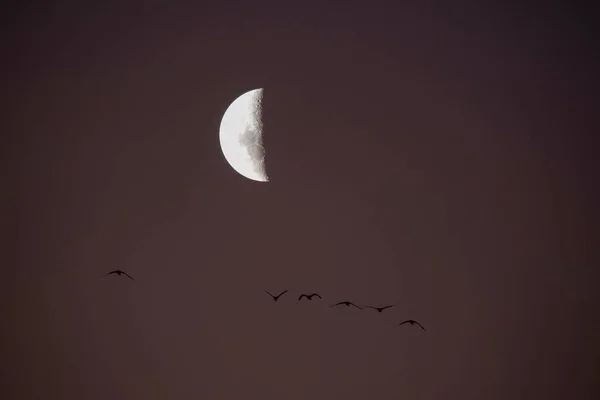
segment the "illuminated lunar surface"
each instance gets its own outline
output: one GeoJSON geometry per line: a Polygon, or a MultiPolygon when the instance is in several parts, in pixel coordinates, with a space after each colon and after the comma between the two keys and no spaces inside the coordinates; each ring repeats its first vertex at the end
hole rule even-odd
{"type": "Polygon", "coordinates": [[[245,177],[256,181],[265,182],[269,180],[266,172],[265,159],[266,152],[263,143],[262,108],[263,89],[261,88],[244,93],[231,103],[224,114],[220,126],[219,133],[221,149],[228,163],[239,173],[245,177]]]}

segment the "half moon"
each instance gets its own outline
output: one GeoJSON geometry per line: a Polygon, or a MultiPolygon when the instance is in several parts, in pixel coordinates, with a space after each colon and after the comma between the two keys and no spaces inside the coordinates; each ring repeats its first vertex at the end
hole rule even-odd
{"type": "Polygon", "coordinates": [[[246,92],[233,101],[224,113],[220,126],[219,133],[221,149],[228,163],[239,173],[245,177],[256,181],[265,182],[269,180],[266,172],[265,159],[266,152],[263,145],[262,103],[263,89],[259,88],[246,92]]]}

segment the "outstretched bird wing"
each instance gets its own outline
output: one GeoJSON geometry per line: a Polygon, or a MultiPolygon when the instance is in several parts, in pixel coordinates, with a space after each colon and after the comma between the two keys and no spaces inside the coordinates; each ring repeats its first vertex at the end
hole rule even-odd
{"type": "Polygon", "coordinates": [[[112,271],[104,275],[105,276],[107,276],[111,274],[115,274],[120,272],[119,270],[115,270],[113,271],[112,271]]]}
{"type": "Polygon", "coordinates": [[[298,302],[299,301],[304,297],[308,298],[310,297],[305,294],[301,294],[298,298],[298,302]]]}
{"type": "Polygon", "coordinates": [[[408,323],[412,322],[410,321],[406,320],[408,321],[404,321],[398,324],[398,326],[400,326],[407,323],[408,323]]]}
{"type": "Polygon", "coordinates": [[[275,296],[268,291],[266,290],[264,291],[272,297],[275,298],[275,296]]]}
{"type": "Polygon", "coordinates": [[[345,302],[341,301],[343,302],[340,302],[336,304],[331,305],[331,307],[339,306],[340,305],[345,304],[345,302]]]}
{"type": "Polygon", "coordinates": [[[379,310],[377,309],[379,308],[375,307],[372,306],[366,305],[363,307],[370,308],[375,310],[379,310]]]}
{"type": "Polygon", "coordinates": [[[275,297],[279,297],[278,298],[280,297],[284,294],[288,292],[288,290],[286,290],[280,293],[280,294],[275,297]]]}
{"type": "Polygon", "coordinates": [[[425,332],[426,330],[421,324],[416,321],[413,322],[423,329],[425,332]]]}
{"type": "Polygon", "coordinates": [[[362,310],[362,308],[358,306],[351,302],[349,302],[349,304],[361,310],[362,310]]]}
{"type": "Polygon", "coordinates": [[[388,305],[386,306],[381,308],[382,311],[388,308],[394,307],[396,305],[388,305]]]}
{"type": "Polygon", "coordinates": [[[313,293],[312,296],[315,296],[319,298],[319,299],[323,299],[322,298],[318,293],[313,293]]]}
{"type": "Polygon", "coordinates": [[[124,272],[121,272],[132,280],[134,280],[130,275],[124,272]]]}

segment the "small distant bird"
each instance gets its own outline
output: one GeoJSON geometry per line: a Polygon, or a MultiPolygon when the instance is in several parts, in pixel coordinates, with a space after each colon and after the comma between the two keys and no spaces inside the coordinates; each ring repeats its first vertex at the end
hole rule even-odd
{"type": "Polygon", "coordinates": [[[286,290],[282,292],[278,295],[276,296],[265,290],[266,293],[270,295],[273,299],[275,301],[276,301],[284,294],[288,292],[288,290],[286,290]]]}
{"type": "Polygon", "coordinates": [[[419,326],[419,327],[425,331],[425,329],[421,324],[414,320],[407,320],[402,322],[401,323],[397,325],[399,326],[408,323],[408,324],[415,325],[415,324],[419,326]]]}
{"type": "Polygon", "coordinates": [[[349,301],[343,301],[341,302],[340,302],[331,306],[332,307],[338,306],[341,305],[346,305],[348,307],[353,306],[361,310],[362,310],[362,308],[349,301]]]}
{"type": "Polygon", "coordinates": [[[103,276],[107,276],[113,274],[117,274],[119,276],[124,275],[128,277],[132,280],[134,280],[130,275],[121,270],[115,270],[110,272],[103,276]]]}
{"type": "Polygon", "coordinates": [[[383,307],[379,307],[367,306],[369,305],[365,306],[365,307],[373,309],[381,313],[383,311],[386,309],[396,306],[394,305],[388,305],[383,307]]]}
{"type": "Polygon", "coordinates": [[[298,297],[298,301],[305,297],[306,298],[309,300],[313,300],[311,299],[316,296],[317,297],[320,299],[322,299],[322,297],[317,293],[313,293],[311,294],[302,294],[298,297]]]}

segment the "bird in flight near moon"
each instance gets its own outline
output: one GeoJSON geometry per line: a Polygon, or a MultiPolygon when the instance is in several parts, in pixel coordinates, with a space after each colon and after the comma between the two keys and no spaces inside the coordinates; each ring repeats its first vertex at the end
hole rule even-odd
{"type": "Polygon", "coordinates": [[[263,143],[262,105],[263,89],[259,88],[247,92],[241,95],[229,105],[222,118],[219,131],[220,145],[224,156],[233,169],[243,176],[254,181],[269,182],[265,162],[266,153],[263,143]]]}
{"type": "Polygon", "coordinates": [[[109,276],[107,275],[115,274],[119,276],[124,275],[128,277],[132,280],[134,280],[130,275],[121,270],[115,270],[110,272],[103,276],[109,276]]]}
{"type": "Polygon", "coordinates": [[[289,291],[287,290],[286,290],[277,295],[274,295],[269,292],[266,289],[265,291],[266,293],[270,295],[273,299],[275,301],[276,301],[283,295],[289,291]]]}
{"type": "Polygon", "coordinates": [[[400,326],[406,324],[417,325],[423,330],[425,331],[425,329],[421,324],[414,320],[408,320],[404,321],[397,325],[400,326]]]}
{"type": "Polygon", "coordinates": [[[320,299],[322,299],[322,297],[317,293],[314,293],[310,294],[302,294],[298,297],[298,301],[302,300],[302,298],[307,298],[308,300],[312,300],[312,298],[316,296],[317,297],[320,299]]]}
{"type": "Polygon", "coordinates": [[[362,310],[362,308],[349,301],[344,301],[337,303],[331,306],[332,307],[341,306],[339,305],[344,305],[348,307],[352,306],[357,308],[361,310],[362,310]]]}
{"type": "Polygon", "coordinates": [[[363,307],[369,308],[375,310],[379,312],[383,312],[385,310],[389,308],[394,307],[394,305],[389,305],[382,307],[367,306],[369,305],[363,307]]]}

